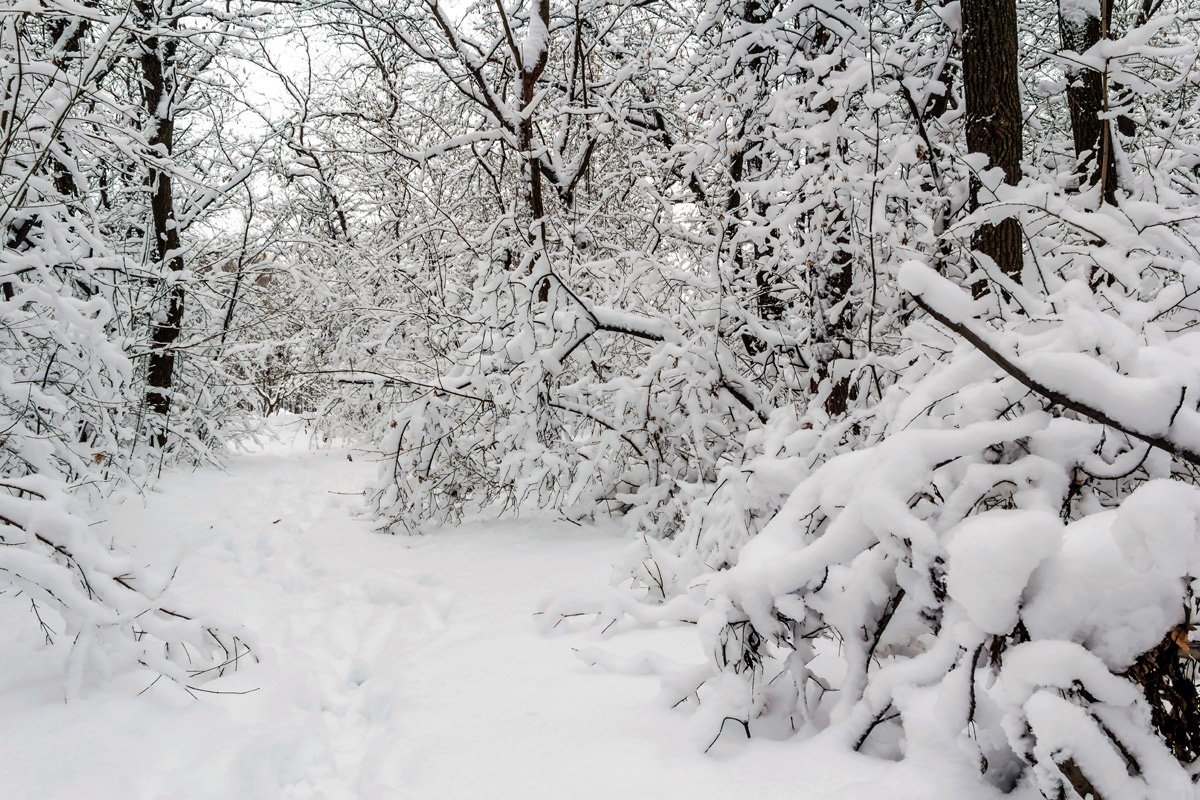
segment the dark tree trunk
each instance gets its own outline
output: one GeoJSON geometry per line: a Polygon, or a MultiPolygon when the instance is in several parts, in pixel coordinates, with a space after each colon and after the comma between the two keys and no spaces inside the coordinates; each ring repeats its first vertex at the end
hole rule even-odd
{"type": "MultiPolygon", "coordinates": [[[[545,208],[541,158],[534,150],[534,125],[532,107],[537,91],[537,84],[548,62],[550,14],[549,0],[538,0],[532,12],[530,23],[531,29],[535,18],[542,27],[546,40],[537,52],[536,60],[531,63],[525,63],[519,50],[514,45],[513,52],[519,63],[521,115],[518,131],[518,147],[525,162],[528,182],[528,202],[531,219],[529,242],[536,248],[544,248],[545,238],[545,208]]],[[[551,285],[549,279],[542,279],[536,289],[535,298],[538,303],[548,302],[551,285]]],[[[535,267],[536,260],[530,260],[528,268],[531,272],[535,267]]],[[[527,57],[531,54],[526,51],[523,57],[527,57]]],[[[498,5],[503,16],[503,7],[498,5]]]]}
{"type": "MultiPolygon", "coordinates": [[[[853,255],[850,249],[848,210],[840,207],[831,227],[836,231],[835,249],[830,259],[829,270],[824,283],[825,293],[824,304],[826,308],[840,307],[838,314],[826,327],[826,333],[833,349],[833,354],[839,357],[850,357],[853,353],[852,339],[854,315],[851,304],[847,302],[853,283],[853,255]]],[[[849,374],[834,382],[824,405],[827,413],[833,418],[846,413],[853,398],[849,374]]],[[[832,377],[833,358],[821,362],[818,366],[822,378],[832,377]]]]}
{"type": "Polygon", "coordinates": [[[534,62],[521,64],[521,82],[520,93],[522,117],[519,128],[519,148],[526,160],[529,184],[529,204],[535,235],[540,234],[545,214],[540,157],[533,151],[534,125],[531,110],[537,88],[537,83],[547,64],[548,59],[550,15],[549,0],[539,0],[535,13],[547,39],[540,49],[534,62]]]}
{"type": "MultiPolygon", "coordinates": [[[[754,303],[760,319],[770,322],[782,320],[785,305],[778,292],[779,276],[767,266],[774,260],[776,231],[771,231],[765,241],[748,244],[738,243],[733,246],[734,272],[742,279],[753,273],[754,303]]],[[[740,122],[739,129],[740,148],[731,156],[730,166],[731,189],[726,208],[734,238],[743,221],[741,183],[748,178],[762,178],[764,164],[762,149],[766,129],[756,109],[748,109],[740,122]]],[[[755,87],[754,98],[765,100],[769,95],[768,73],[771,67],[771,50],[756,39],[747,48],[744,71],[751,76],[755,87]]],[[[768,22],[777,11],[776,0],[745,0],[741,19],[750,25],[761,26],[768,22]]],[[[743,344],[752,357],[762,353],[768,348],[759,338],[748,333],[743,335],[743,344]]],[[[764,221],[769,213],[769,203],[756,197],[752,202],[756,216],[764,221]]]]}
{"type": "MultiPolygon", "coordinates": [[[[850,198],[839,192],[832,208],[826,208],[826,221],[828,225],[819,235],[832,242],[833,248],[823,272],[812,279],[814,302],[812,325],[813,339],[814,372],[817,381],[832,380],[830,391],[823,406],[831,418],[845,414],[853,397],[850,374],[832,382],[834,361],[853,356],[854,310],[848,301],[853,284],[854,258],[851,239],[850,198]],[[830,319],[830,313],[835,307],[839,311],[830,319]]],[[[829,28],[821,27],[815,37],[816,51],[822,54],[833,53],[841,42],[829,28]]],[[[818,158],[828,162],[836,149],[840,155],[844,155],[845,142],[841,138],[828,144],[818,158]]],[[[838,110],[839,102],[831,98],[821,108],[830,120],[838,110]]],[[[833,165],[827,164],[825,172],[827,183],[836,185],[833,165]]],[[[839,63],[838,70],[846,68],[844,60],[839,63]]]]}
{"type": "MultiPolygon", "coordinates": [[[[1016,0],[963,0],[961,7],[963,20],[963,81],[966,103],[966,135],[968,152],[987,155],[990,167],[1003,170],[1006,184],[1015,185],[1021,177],[1022,139],[1022,119],[1019,90],[1016,0]]],[[[972,246],[977,253],[991,258],[1008,277],[1019,278],[1022,265],[1022,232],[1018,219],[1008,218],[995,225],[982,224],[973,235],[972,246]]],[[[970,190],[970,210],[980,207],[980,181],[972,178],[970,190]]],[[[977,294],[984,292],[985,284],[981,280],[974,288],[977,294]]]]}
{"type": "MultiPolygon", "coordinates": [[[[167,283],[164,304],[151,323],[151,349],[148,359],[146,403],[151,413],[161,418],[152,422],[157,429],[151,440],[159,447],[165,446],[167,439],[167,416],[170,410],[175,358],[174,346],[180,334],[184,310],[185,292],[183,284],[177,279],[185,267],[174,209],[173,183],[170,173],[151,164],[147,176],[147,187],[150,198],[151,223],[149,259],[160,270],[160,279],[167,283]]],[[[151,124],[148,140],[153,158],[166,159],[173,151],[174,121],[173,55],[176,44],[175,40],[151,36],[143,40],[140,61],[143,80],[143,103],[151,124]]],[[[145,22],[163,24],[153,4],[143,0],[136,5],[145,22]]]]}
{"type": "MultiPolygon", "coordinates": [[[[50,32],[56,42],[56,49],[51,60],[52,66],[64,72],[70,71],[72,63],[79,60],[80,50],[83,39],[90,26],[90,21],[80,18],[63,18],[52,21],[50,25],[50,32]]],[[[52,156],[53,182],[57,193],[68,203],[78,198],[80,192],[73,174],[67,166],[52,156]]],[[[67,145],[60,138],[59,145],[64,151],[70,153],[67,145]]]]}
{"type": "MultiPolygon", "coordinates": [[[[1080,183],[1092,186],[1099,185],[1102,201],[1115,206],[1117,185],[1114,146],[1111,121],[1103,116],[1108,109],[1108,82],[1102,72],[1078,67],[1067,71],[1068,82],[1067,97],[1075,152],[1080,183]]],[[[1082,54],[1108,36],[1111,24],[1112,0],[1100,0],[1100,16],[1087,15],[1075,2],[1065,9],[1059,0],[1059,20],[1063,48],[1082,54]]]]}

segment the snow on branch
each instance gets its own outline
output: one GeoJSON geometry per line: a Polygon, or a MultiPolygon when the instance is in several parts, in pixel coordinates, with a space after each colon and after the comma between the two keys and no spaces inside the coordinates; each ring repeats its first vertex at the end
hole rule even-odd
{"type": "MultiPolygon", "coordinates": [[[[606,332],[619,333],[654,342],[673,341],[683,341],[686,337],[665,321],[602,306],[595,306],[586,310],[598,329],[606,332]]],[[[768,413],[757,400],[755,388],[749,382],[737,375],[722,371],[721,386],[741,405],[756,416],[764,424],[768,418],[768,413]]]]}
{"type": "Polygon", "coordinates": [[[909,262],[901,271],[899,279],[919,307],[941,324],[970,343],[1009,375],[1049,402],[1080,414],[1172,454],[1192,464],[1200,466],[1200,450],[1183,439],[1178,428],[1195,413],[1182,407],[1187,388],[1163,379],[1135,378],[1118,373],[1082,354],[1043,353],[1029,356],[1020,355],[968,320],[970,302],[965,293],[924,265],[909,262]]]}

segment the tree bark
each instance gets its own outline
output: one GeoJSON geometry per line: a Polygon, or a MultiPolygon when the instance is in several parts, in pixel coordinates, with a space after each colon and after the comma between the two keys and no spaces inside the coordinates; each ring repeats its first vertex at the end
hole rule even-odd
{"type": "MultiPolygon", "coordinates": [[[[990,167],[1002,169],[1006,184],[1017,185],[1021,175],[1022,141],[1022,121],[1018,69],[1017,17],[1015,0],[962,0],[963,34],[963,81],[966,98],[966,136],[968,152],[987,155],[990,167]]],[[[976,252],[992,259],[1008,277],[1019,278],[1022,266],[1022,233],[1019,221],[1011,217],[996,224],[982,224],[973,235],[972,246],[976,252]]],[[[980,207],[981,181],[973,177],[970,188],[970,211],[980,207]]],[[[982,280],[973,287],[977,295],[983,293],[985,284],[982,280]]]]}
{"type": "MultiPolygon", "coordinates": [[[[835,360],[853,356],[854,310],[848,300],[853,287],[854,259],[851,238],[850,198],[844,195],[835,198],[832,208],[826,207],[828,227],[820,234],[834,244],[823,274],[815,276],[812,326],[814,370],[817,381],[831,380],[830,390],[823,407],[832,418],[846,414],[854,394],[850,374],[833,381],[833,369],[835,360]],[[829,316],[832,309],[839,309],[835,316],[829,316]]],[[[846,145],[839,136],[835,141],[828,142],[817,158],[826,162],[825,173],[829,185],[836,185],[834,178],[837,167],[829,162],[836,150],[841,155],[846,145]]],[[[832,54],[841,42],[829,28],[821,26],[814,38],[817,52],[832,54]]],[[[839,101],[831,97],[820,109],[832,120],[839,107],[839,101]]],[[[837,71],[843,71],[846,65],[844,59],[839,62],[837,71]]]]}
{"type": "MultiPolygon", "coordinates": [[[[732,239],[744,224],[742,182],[748,179],[761,179],[764,167],[762,147],[765,136],[765,129],[760,109],[747,109],[740,120],[738,133],[739,147],[731,156],[729,169],[731,186],[726,208],[732,239]]],[[[774,261],[776,231],[771,231],[765,241],[753,243],[734,242],[732,255],[736,274],[743,278],[753,271],[756,312],[765,322],[777,322],[783,319],[784,303],[778,293],[779,275],[768,266],[774,261]]],[[[771,67],[771,49],[756,39],[748,46],[742,71],[751,75],[755,89],[754,101],[766,100],[771,91],[767,76],[771,67]]],[[[742,22],[757,29],[770,21],[777,10],[776,0],[746,0],[742,10],[742,22]]],[[[749,355],[756,356],[768,349],[762,340],[746,332],[742,341],[749,355]]],[[[755,213],[760,220],[765,220],[769,213],[769,203],[758,197],[751,197],[755,213]]]]}
{"type": "MultiPolygon", "coordinates": [[[[536,56],[532,63],[521,63],[520,88],[521,116],[519,127],[519,148],[526,159],[529,184],[529,203],[534,235],[542,235],[545,215],[540,157],[533,149],[534,127],[532,108],[537,89],[537,83],[547,64],[548,59],[550,14],[549,0],[539,0],[535,12],[536,22],[531,18],[530,26],[532,30],[527,35],[536,35],[537,25],[546,39],[535,52],[536,56]]],[[[523,55],[527,57],[532,54],[527,50],[523,55]]]]}
{"type": "MultiPolygon", "coordinates": [[[[146,181],[150,197],[151,218],[149,260],[159,268],[161,279],[167,283],[163,306],[151,322],[151,350],[148,357],[146,404],[150,411],[160,419],[151,423],[157,428],[150,440],[160,448],[167,444],[167,417],[170,410],[175,360],[174,345],[180,334],[184,310],[185,288],[178,278],[185,267],[174,209],[173,183],[169,172],[151,163],[146,181]]],[[[154,159],[165,159],[173,153],[174,121],[174,40],[151,35],[140,42],[142,51],[140,62],[143,80],[143,106],[150,121],[148,141],[154,159]]],[[[140,0],[135,7],[147,26],[160,26],[164,23],[153,3],[140,0]]]]}
{"type": "MultiPolygon", "coordinates": [[[[1100,187],[1102,202],[1115,206],[1117,185],[1112,124],[1104,115],[1108,108],[1108,88],[1106,76],[1101,72],[1081,66],[1067,69],[1068,86],[1067,97],[1077,169],[1081,184],[1100,187]]],[[[1093,16],[1080,8],[1078,3],[1064,4],[1059,0],[1059,24],[1064,49],[1083,54],[1109,35],[1112,13],[1112,0],[1100,0],[1100,16],[1093,16]]]]}

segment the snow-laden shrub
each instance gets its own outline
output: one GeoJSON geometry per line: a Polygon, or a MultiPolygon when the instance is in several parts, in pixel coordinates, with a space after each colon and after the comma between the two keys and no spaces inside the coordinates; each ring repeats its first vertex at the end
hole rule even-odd
{"type": "MultiPolygon", "coordinates": [[[[1175,796],[1190,781],[1151,727],[1151,703],[1125,675],[1166,639],[1184,639],[1192,616],[1193,562],[1200,551],[1200,490],[1161,478],[1144,485],[1116,510],[1098,510],[1064,525],[1062,513],[1078,458],[1100,444],[1093,426],[1032,410],[1012,420],[980,421],[949,430],[912,430],[888,437],[881,445],[835,459],[802,484],[764,532],[742,550],[737,567],[708,581],[706,612],[699,619],[718,671],[737,678],[738,694],[726,689],[708,698],[725,715],[777,730],[834,728],[847,746],[863,747],[880,726],[897,728],[907,753],[950,747],[1002,788],[1024,776],[1053,798],[1065,780],[1078,788],[1090,781],[1102,797],[1175,796]],[[836,655],[820,641],[836,640],[836,655]]],[[[1195,706],[1191,683],[1176,688],[1195,706]]]]}
{"type": "MultiPolygon", "coordinates": [[[[77,251],[51,248],[52,238],[38,234],[22,252],[0,251],[0,270],[18,260],[30,266],[4,285],[6,297],[0,301],[0,342],[7,357],[0,373],[0,588],[26,600],[31,622],[39,625],[47,641],[59,636],[73,643],[67,688],[68,696],[78,694],[86,675],[142,666],[187,685],[220,672],[248,654],[247,646],[234,627],[221,629],[184,610],[167,592],[167,579],[152,574],[131,558],[110,551],[89,527],[90,507],[137,466],[129,456],[133,431],[124,425],[123,393],[132,375],[128,360],[107,338],[105,326],[113,312],[101,293],[82,299],[72,287],[93,278],[77,251]]],[[[39,223],[44,231],[66,233],[64,222],[43,210],[39,223]]]]}
{"type": "MultiPolygon", "coordinates": [[[[801,473],[798,485],[758,535],[739,548],[747,529],[739,524],[700,530],[714,541],[728,534],[737,560],[728,570],[706,573],[679,567],[685,551],[654,544],[642,567],[655,574],[644,597],[562,598],[545,608],[548,626],[567,615],[594,612],[609,629],[682,620],[696,623],[712,660],[699,668],[661,670],[672,700],[697,699],[709,740],[732,718],[760,735],[827,732],[847,746],[886,755],[952,754],[1002,790],[1024,787],[1051,797],[1190,797],[1200,735],[1189,632],[1195,618],[1200,537],[1200,494],[1193,477],[1200,460],[1200,362],[1187,289],[1200,275],[1186,245],[1192,224],[1186,198],[1084,212],[1048,188],[1026,186],[1007,201],[1039,209],[1024,219],[1051,253],[1006,293],[975,297],[922,263],[908,263],[896,277],[917,312],[902,350],[879,362],[900,376],[878,405],[860,418],[862,439],[854,450],[797,466],[787,445],[774,469],[801,473]],[[1105,231],[1105,245],[1087,249],[1065,246],[1082,231],[1105,231]]],[[[820,454],[819,437],[807,430],[797,442],[820,454]]]]}
{"type": "Polygon", "coordinates": [[[219,673],[247,655],[248,649],[235,629],[217,627],[185,609],[167,593],[168,579],[151,574],[132,558],[111,551],[90,528],[95,509],[114,484],[145,471],[137,453],[137,382],[118,333],[127,321],[115,318],[113,298],[129,266],[106,237],[88,187],[99,160],[118,150],[135,148],[137,138],[103,124],[115,101],[94,83],[123,45],[124,13],[109,18],[98,10],[86,21],[70,10],[49,8],[30,19],[10,14],[0,21],[0,41],[11,58],[0,59],[0,77],[6,109],[0,156],[0,360],[0,591],[11,596],[50,642],[58,636],[71,643],[66,695],[75,696],[90,676],[144,668],[187,685],[219,673]]]}
{"type": "Polygon", "coordinates": [[[675,502],[651,515],[636,509],[632,519],[640,523],[635,542],[627,549],[618,568],[618,578],[649,589],[648,597],[664,601],[687,592],[689,587],[709,571],[726,569],[736,563],[738,552],[772,517],[798,482],[820,462],[821,441],[838,438],[832,431],[823,436],[808,423],[802,423],[791,408],[776,409],[764,425],[747,433],[743,449],[726,458],[708,479],[677,483],[675,502]]]}
{"type": "Polygon", "coordinates": [[[88,681],[107,678],[120,671],[142,668],[188,687],[233,670],[240,660],[252,658],[246,636],[235,626],[217,624],[187,610],[168,592],[168,579],[149,571],[135,559],[106,548],[88,527],[87,514],[62,483],[42,475],[3,478],[0,489],[0,587],[20,598],[49,643],[60,637],[71,643],[66,680],[66,698],[77,697],[88,681]]]}
{"type": "Polygon", "coordinates": [[[383,438],[380,485],[372,504],[392,530],[409,531],[474,512],[551,508],[574,520],[602,513],[627,513],[648,527],[673,523],[690,486],[708,484],[764,412],[754,405],[755,390],[737,374],[725,347],[702,325],[684,330],[647,315],[619,311],[555,289],[533,304],[540,280],[484,272],[470,314],[480,322],[462,337],[443,371],[439,361],[391,384],[397,392],[383,438]]]}

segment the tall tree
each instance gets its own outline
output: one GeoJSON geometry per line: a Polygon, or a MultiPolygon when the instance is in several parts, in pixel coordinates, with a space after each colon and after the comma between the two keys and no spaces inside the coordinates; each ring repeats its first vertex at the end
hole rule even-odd
{"type": "MultiPolygon", "coordinates": [[[[136,87],[135,102],[143,140],[138,152],[121,154],[128,160],[116,181],[138,181],[122,187],[131,205],[117,214],[136,208],[145,216],[129,229],[131,249],[137,247],[146,275],[150,275],[148,307],[137,310],[146,315],[145,390],[146,436],[161,451],[173,439],[198,444],[212,423],[190,419],[205,389],[180,379],[180,354],[195,346],[194,338],[207,342],[210,332],[197,325],[195,337],[183,335],[190,316],[198,320],[208,313],[191,314],[188,299],[196,274],[211,268],[197,252],[200,242],[214,234],[198,235],[199,231],[255,169],[258,147],[248,141],[243,147],[229,146],[236,129],[227,116],[229,82],[243,77],[226,75],[231,42],[252,37],[247,19],[256,15],[243,4],[220,8],[179,0],[139,0],[133,5],[129,84],[136,87]]],[[[206,319],[203,325],[220,325],[216,320],[206,319]]],[[[214,361],[207,364],[220,372],[214,361]]]]}

